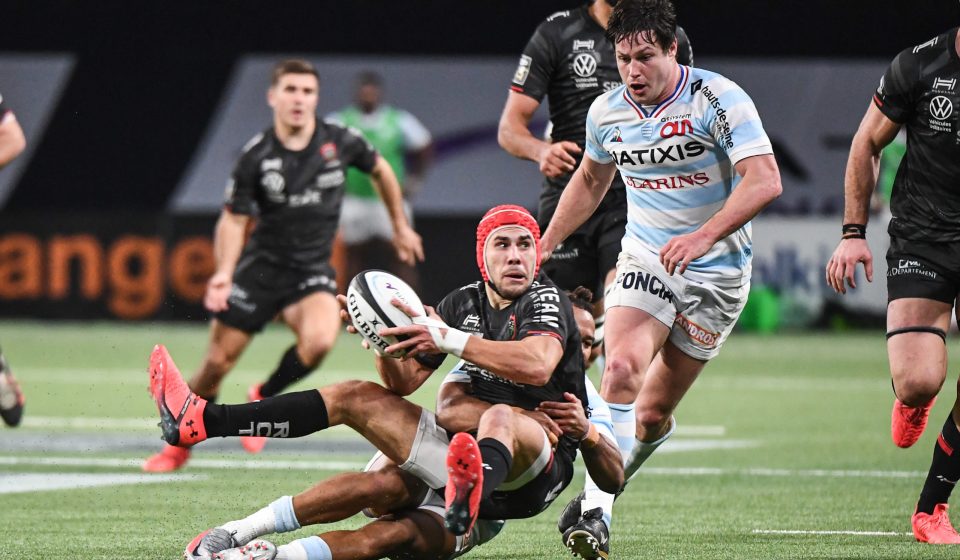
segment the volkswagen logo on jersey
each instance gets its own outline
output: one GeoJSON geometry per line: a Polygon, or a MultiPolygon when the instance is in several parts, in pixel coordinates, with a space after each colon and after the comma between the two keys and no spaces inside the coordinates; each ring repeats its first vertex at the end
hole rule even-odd
{"type": "Polygon", "coordinates": [[[597,68],[597,61],[594,55],[590,53],[581,53],[576,56],[573,62],[573,70],[580,77],[585,78],[593,76],[597,68]]]}
{"type": "Polygon", "coordinates": [[[930,115],[939,120],[946,120],[952,115],[953,109],[953,105],[950,99],[944,96],[936,96],[930,101],[930,115]]]}
{"type": "Polygon", "coordinates": [[[273,202],[285,202],[284,190],[285,184],[283,175],[279,172],[274,170],[270,170],[263,174],[261,181],[261,185],[265,188],[266,192],[267,198],[273,202]]]}

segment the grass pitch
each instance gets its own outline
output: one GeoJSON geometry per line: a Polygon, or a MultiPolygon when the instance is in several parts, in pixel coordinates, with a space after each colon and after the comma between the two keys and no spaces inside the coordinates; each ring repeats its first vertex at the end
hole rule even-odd
{"type": "MultiPolygon", "coordinates": [[[[908,523],[929,462],[935,438],[953,400],[953,373],[922,440],[910,450],[897,450],[889,440],[889,410],[892,402],[883,335],[879,333],[757,336],[735,332],[720,357],[710,364],[678,409],[679,433],[646,464],[616,505],[611,552],[615,559],[867,559],[956,558],[958,549],[916,544],[908,523]]],[[[28,397],[24,426],[0,431],[0,558],[33,559],[48,558],[177,559],[187,541],[204,528],[248,514],[284,494],[294,494],[343,468],[359,468],[372,453],[358,438],[342,428],[294,441],[270,442],[261,456],[246,456],[234,440],[201,445],[189,466],[172,478],[140,475],[139,461],[160,446],[155,409],[146,392],[146,361],[153,343],[164,342],[187,375],[197,366],[206,344],[206,327],[191,325],[58,324],[0,322],[0,341],[28,397]]],[[[554,524],[561,508],[583,483],[581,475],[541,517],[509,522],[500,537],[466,556],[481,559],[540,559],[566,556],[554,524]]],[[[221,402],[241,402],[248,385],[263,378],[293,339],[287,331],[276,326],[257,338],[225,385],[221,402]]],[[[352,378],[372,378],[371,360],[351,337],[343,336],[322,369],[300,384],[300,389],[352,378]]],[[[278,544],[323,530],[359,527],[365,520],[356,517],[337,524],[273,537],[278,544]]],[[[416,402],[432,407],[436,379],[415,394],[416,402]]]]}

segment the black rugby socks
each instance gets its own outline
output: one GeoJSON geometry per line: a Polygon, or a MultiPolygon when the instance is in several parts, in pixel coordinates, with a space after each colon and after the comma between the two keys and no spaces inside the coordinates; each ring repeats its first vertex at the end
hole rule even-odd
{"type": "Polygon", "coordinates": [[[314,367],[308,367],[302,363],[297,353],[296,345],[292,345],[284,354],[275,371],[271,374],[269,378],[260,388],[260,393],[262,397],[270,397],[278,394],[288,387],[306,376],[313,371],[314,367]]]}
{"type": "Polygon", "coordinates": [[[207,404],[203,412],[203,419],[207,437],[248,436],[261,436],[275,438],[292,438],[305,436],[329,427],[327,408],[319,392],[315,390],[310,390],[276,396],[251,403],[232,405],[207,404]]]}
{"type": "Polygon", "coordinates": [[[509,450],[499,440],[492,438],[484,438],[479,441],[478,445],[484,466],[484,476],[481,499],[487,499],[499,485],[505,480],[509,473],[512,465],[512,456],[509,450]]]}
{"type": "Polygon", "coordinates": [[[947,503],[950,495],[960,477],[960,430],[958,430],[951,413],[946,420],[935,444],[932,463],[918,502],[917,511],[932,514],[936,505],[940,503],[947,503]]]}

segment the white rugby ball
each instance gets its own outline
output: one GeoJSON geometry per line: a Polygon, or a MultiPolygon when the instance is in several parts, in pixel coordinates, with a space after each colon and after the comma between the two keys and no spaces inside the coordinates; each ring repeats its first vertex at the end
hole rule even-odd
{"type": "Polygon", "coordinates": [[[378,353],[396,358],[402,357],[403,353],[387,354],[386,348],[398,342],[398,337],[379,335],[381,329],[412,324],[412,319],[402,311],[390,303],[394,298],[404,303],[420,315],[425,315],[425,310],[418,296],[410,286],[394,275],[381,270],[366,270],[354,277],[347,290],[347,310],[353,325],[359,333],[378,353]]]}

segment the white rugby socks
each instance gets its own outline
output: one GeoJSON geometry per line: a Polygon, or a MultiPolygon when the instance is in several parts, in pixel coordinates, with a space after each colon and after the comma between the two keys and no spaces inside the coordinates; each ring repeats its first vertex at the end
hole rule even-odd
{"type": "Polygon", "coordinates": [[[676,422],[675,417],[671,416],[670,421],[670,426],[666,434],[653,442],[644,442],[637,439],[633,448],[625,463],[624,471],[625,481],[629,481],[631,477],[635,474],[640,467],[653,453],[656,449],[672,436],[676,428],[676,422]]]}
{"type": "Polygon", "coordinates": [[[287,544],[278,547],[275,560],[333,560],[332,552],[327,544],[320,536],[312,536],[305,538],[299,539],[287,544]]]}
{"type": "Polygon", "coordinates": [[[636,440],[636,426],[635,405],[632,403],[626,404],[608,403],[611,413],[611,418],[618,446],[625,461],[629,458],[636,440]]]}
{"type": "Polygon", "coordinates": [[[282,496],[267,506],[241,520],[231,521],[221,527],[234,535],[234,539],[238,544],[243,545],[258,537],[268,534],[292,531],[301,528],[294,512],[291,496],[282,496]]]}

